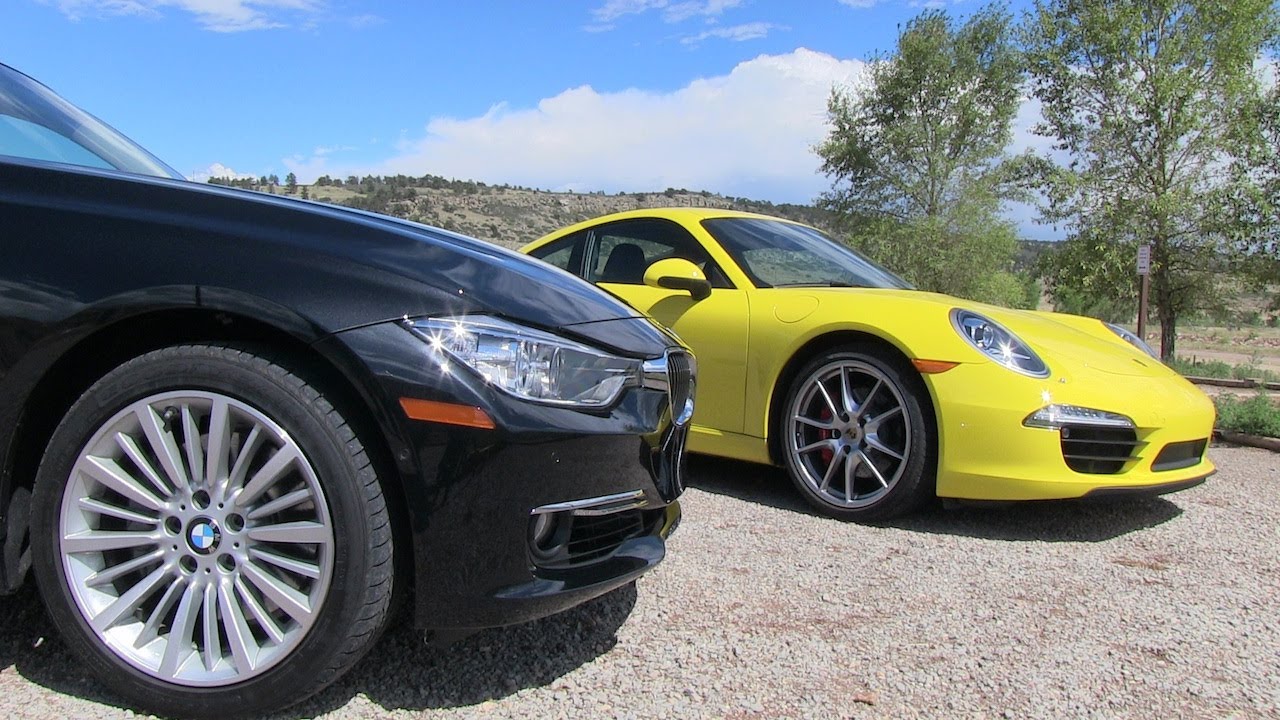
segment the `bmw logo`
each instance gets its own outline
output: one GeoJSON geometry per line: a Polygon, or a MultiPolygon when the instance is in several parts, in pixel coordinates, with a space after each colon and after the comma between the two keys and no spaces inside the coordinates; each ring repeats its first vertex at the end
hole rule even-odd
{"type": "Polygon", "coordinates": [[[200,518],[196,520],[191,526],[188,533],[188,543],[195,552],[202,555],[207,555],[216,549],[221,539],[221,533],[217,526],[209,519],[200,518]]]}

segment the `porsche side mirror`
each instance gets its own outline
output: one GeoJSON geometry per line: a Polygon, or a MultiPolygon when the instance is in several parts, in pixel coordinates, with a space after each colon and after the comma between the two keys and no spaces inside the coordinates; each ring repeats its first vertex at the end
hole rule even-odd
{"type": "Polygon", "coordinates": [[[710,295],[711,287],[703,271],[687,259],[679,258],[667,258],[653,263],[644,272],[644,283],[650,287],[688,291],[695,301],[703,300],[710,295]]]}

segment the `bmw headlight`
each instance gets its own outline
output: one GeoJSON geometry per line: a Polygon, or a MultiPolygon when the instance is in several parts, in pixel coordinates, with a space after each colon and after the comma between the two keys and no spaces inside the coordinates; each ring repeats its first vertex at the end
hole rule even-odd
{"type": "Polygon", "coordinates": [[[984,316],[972,311],[956,308],[951,311],[952,323],[958,333],[972,346],[996,362],[1012,370],[1029,376],[1041,378],[1046,377],[1050,374],[1047,365],[1025,343],[1004,327],[984,316]]]}
{"type": "Polygon", "coordinates": [[[1160,359],[1158,354],[1141,338],[1121,326],[1111,323],[1104,322],[1103,324],[1110,330],[1128,343],[1141,350],[1156,360],[1160,359]]]}
{"type": "Polygon", "coordinates": [[[625,388],[641,382],[642,361],[615,356],[541,330],[526,327],[492,316],[462,316],[464,317],[419,319],[408,323],[411,329],[430,344],[438,363],[447,368],[453,361],[479,374],[486,382],[514,396],[535,402],[584,408],[602,408],[613,404],[625,388]]]}

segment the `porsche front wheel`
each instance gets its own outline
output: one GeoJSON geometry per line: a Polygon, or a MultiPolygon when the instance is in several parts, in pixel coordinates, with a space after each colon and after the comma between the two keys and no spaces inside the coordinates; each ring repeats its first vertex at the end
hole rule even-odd
{"type": "Polygon", "coordinates": [[[38,474],[34,496],[33,560],[46,607],[71,648],[114,689],[131,701],[170,715],[212,717],[255,715],[304,698],[334,680],[368,649],[381,631],[391,593],[391,540],[387,510],[377,479],[359,439],[324,394],[292,372],[264,356],[231,347],[193,345],[159,350],[125,363],[92,386],[71,409],[53,435],[38,474]]]}
{"type": "Polygon", "coordinates": [[[882,353],[858,348],[843,348],[815,358],[801,370],[791,388],[784,407],[782,447],[787,470],[795,486],[812,505],[824,513],[841,519],[868,520],[896,517],[914,510],[933,496],[932,482],[927,482],[932,436],[917,387],[904,364],[885,357],[882,353]]]}

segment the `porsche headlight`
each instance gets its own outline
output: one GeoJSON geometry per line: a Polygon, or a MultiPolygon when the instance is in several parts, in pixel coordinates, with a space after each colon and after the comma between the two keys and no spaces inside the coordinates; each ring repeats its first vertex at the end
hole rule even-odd
{"type": "Polygon", "coordinates": [[[972,346],[996,362],[1012,370],[1032,377],[1043,378],[1049,375],[1049,368],[1029,347],[1010,331],[997,323],[973,311],[956,308],[951,311],[952,323],[958,333],[972,346]]]}
{"type": "Polygon", "coordinates": [[[489,316],[465,316],[414,320],[409,323],[411,329],[429,343],[437,361],[446,368],[455,362],[479,374],[486,382],[514,396],[535,402],[584,408],[601,408],[613,404],[626,387],[641,383],[642,361],[615,356],[553,334],[489,316]]]}
{"type": "Polygon", "coordinates": [[[1160,359],[1159,355],[1141,338],[1121,326],[1111,323],[1104,322],[1103,324],[1110,330],[1128,343],[1141,350],[1156,360],[1160,359]]]}

